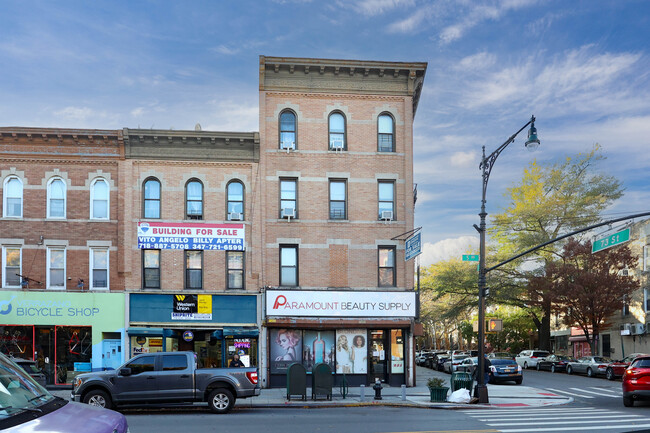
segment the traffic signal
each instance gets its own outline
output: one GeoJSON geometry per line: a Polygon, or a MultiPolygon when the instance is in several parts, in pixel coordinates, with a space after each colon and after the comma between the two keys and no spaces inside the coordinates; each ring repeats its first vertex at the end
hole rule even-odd
{"type": "Polygon", "coordinates": [[[490,332],[498,332],[502,331],[503,326],[503,322],[502,319],[490,318],[489,320],[488,318],[487,331],[490,332]]]}

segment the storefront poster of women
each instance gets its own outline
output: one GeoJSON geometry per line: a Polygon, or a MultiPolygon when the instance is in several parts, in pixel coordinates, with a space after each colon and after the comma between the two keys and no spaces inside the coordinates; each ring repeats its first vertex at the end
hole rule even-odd
{"type": "Polygon", "coordinates": [[[367,374],[367,333],[365,329],[346,329],[346,330],[336,330],[336,373],[341,374],[367,374]]]}
{"type": "Polygon", "coordinates": [[[270,329],[270,337],[271,373],[285,373],[288,367],[295,362],[302,362],[302,331],[290,329],[270,329]]]}
{"type": "Polygon", "coordinates": [[[303,364],[307,371],[311,371],[312,367],[320,363],[326,363],[335,371],[335,331],[319,331],[305,330],[303,341],[303,364]]]}

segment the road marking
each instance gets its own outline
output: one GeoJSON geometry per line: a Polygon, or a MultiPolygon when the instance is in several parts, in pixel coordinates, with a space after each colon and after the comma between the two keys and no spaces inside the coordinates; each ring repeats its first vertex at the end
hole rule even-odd
{"type": "MultiPolygon", "coordinates": [[[[560,425],[565,426],[569,424],[578,424],[601,423],[603,420],[595,419],[590,420],[570,421],[565,420],[540,422],[536,423],[538,425],[545,426],[556,425],[560,425]]],[[[488,423],[488,425],[497,427],[500,426],[508,426],[529,425],[529,422],[508,422],[504,423],[488,423]]],[[[607,420],[608,423],[616,423],[625,422],[636,421],[638,420],[625,419],[620,420],[607,420]]],[[[650,422],[650,420],[648,417],[638,421],[650,422]]]]}
{"type": "MultiPolygon", "coordinates": [[[[572,426],[570,431],[589,430],[587,431],[602,430],[612,430],[613,428],[620,429],[629,429],[650,428],[650,424],[641,424],[637,425],[633,424],[629,424],[627,425],[618,425],[614,426],[610,425],[596,426],[572,426]]],[[[548,428],[541,428],[519,429],[500,429],[499,431],[502,433],[516,433],[539,432],[543,432],[556,431],[565,432],[568,430],[564,427],[550,427],[548,428]]]]}
{"type": "MultiPolygon", "coordinates": [[[[588,419],[592,420],[595,419],[601,419],[614,418],[618,419],[625,418],[642,418],[642,415],[627,415],[609,414],[605,415],[595,414],[583,416],[575,416],[567,414],[564,417],[571,420],[588,419]]],[[[476,418],[477,421],[489,422],[502,421],[517,421],[517,418],[500,417],[498,418],[476,418]]],[[[544,417],[542,418],[526,418],[526,421],[547,421],[549,417],[544,417]]],[[[555,416],[554,419],[563,419],[563,417],[555,416]]],[[[647,418],[643,420],[650,420],[650,419],[647,418]]],[[[588,422],[594,422],[593,420],[588,422]]]]}
{"type": "Polygon", "coordinates": [[[583,389],[575,388],[568,388],[570,389],[581,392],[585,392],[590,394],[594,394],[602,397],[615,398],[619,398],[619,396],[603,394],[602,392],[598,393],[600,392],[591,391],[583,389]]]}
{"type": "Polygon", "coordinates": [[[486,430],[455,430],[433,431],[420,431],[398,432],[392,432],[395,433],[498,433],[501,431],[499,430],[492,429],[488,429],[486,430]]]}
{"type": "MultiPolygon", "coordinates": [[[[560,408],[556,409],[550,408],[539,408],[537,409],[530,408],[526,409],[502,410],[467,410],[462,412],[474,416],[490,416],[493,414],[497,415],[504,414],[515,416],[524,416],[542,414],[546,414],[550,412],[554,414],[568,413],[572,414],[576,413],[576,408],[560,408]]],[[[589,408],[579,408],[580,413],[596,413],[598,412],[611,413],[611,410],[607,409],[589,408]]]]}
{"type": "Polygon", "coordinates": [[[547,390],[553,391],[553,392],[565,394],[575,396],[582,398],[593,399],[591,398],[595,398],[591,396],[587,396],[570,392],[561,390],[547,388],[547,390]]]}
{"type": "Polygon", "coordinates": [[[622,391],[609,388],[597,387],[592,387],[590,388],[595,389],[607,392],[614,393],[621,395],[622,395],[622,391]]]}

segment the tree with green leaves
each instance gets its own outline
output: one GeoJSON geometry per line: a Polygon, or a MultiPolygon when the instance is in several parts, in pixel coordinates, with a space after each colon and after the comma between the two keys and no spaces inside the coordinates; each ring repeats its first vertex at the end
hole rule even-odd
{"type": "MultiPolygon", "coordinates": [[[[551,240],[565,233],[589,226],[601,220],[601,213],[623,194],[622,185],[616,178],[596,172],[596,164],[606,158],[600,153],[600,146],[595,145],[590,152],[566,158],[562,161],[546,166],[534,162],[526,169],[520,182],[507,190],[506,195],[510,202],[503,212],[492,217],[493,225],[490,232],[498,250],[497,261],[503,258],[510,257],[551,240]]],[[[539,348],[550,350],[550,323],[556,302],[554,291],[542,285],[534,286],[528,284],[528,279],[536,275],[543,277],[547,265],[559,259],[563,244],[558,242],[549,245],[522,259],[489,274],[488,285],[502,292],[502,298],[508,303],[527,309],[538,328],[539,348]],[[533,260],[534,271],[524,271],[521,266],[524,260],[533,260]]]]}

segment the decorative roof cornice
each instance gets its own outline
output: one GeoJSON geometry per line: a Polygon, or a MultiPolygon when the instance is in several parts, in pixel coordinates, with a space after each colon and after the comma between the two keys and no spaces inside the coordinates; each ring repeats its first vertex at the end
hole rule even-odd
{"type": "Polygon", "coordinates": [[[11,140],[16,141],[21,140],[47,142],[51,141],[60,143],[67,142],[73,142],[79,144],[116,144],[116,140],[121,139],[119,130],[72,129],[29,127],[0,127],[0,140],[11,140]]]}
{"type": "Polygon", "coordinates": [[[317,93],[362,94],[408,96],[412,97],[414,115],[416,111],[427,66],[427,62],[390,62],[332,59],[298,58],[260,56],[260,91],[279,91],[317,93]]]}
{"type": "Polygon", "coordinates": [[[125,148],[125,155],[127,159],[141,159],[209,161],[254,162],[259,162],[259,132],[230,132],[167,130],[137,129],[124,128],[123,133],[125,148]]]}

